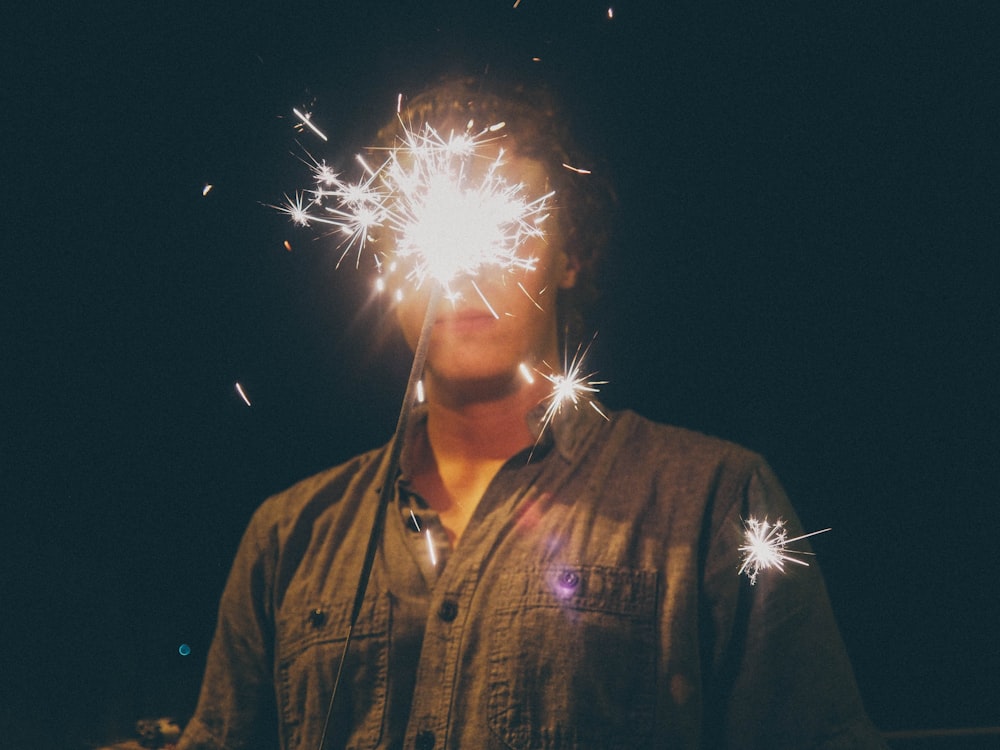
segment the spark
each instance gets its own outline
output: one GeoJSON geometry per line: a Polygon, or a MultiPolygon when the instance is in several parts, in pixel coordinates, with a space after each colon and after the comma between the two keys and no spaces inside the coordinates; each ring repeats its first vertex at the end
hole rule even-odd
{"type": "MultiPolygon", "coordinates": [[[[541,238],[552,193],[530,198],[525,184],[509,181],[501,174],[507,161],[506,151],[495,144],[503,137],[504,121],[481,127],[471,120],[462,131],[439,132],[429,123],[418,129],[409,128],[400,117],[403,132],[379,165],[370,164],[359,154],[356,159],[364,174],[354,182],[337,174],[324,162],[312,160],[313,187],[285,197],[285,204],[275,207],[300,226],[327,225],[341,238],[339,263],[352,250],[357,251],[357,264],[370,244],[377,265],[388,257],[405,269],[405,279],[418,287],[427,281],[441,285],[446,299],[458,297],[450,287],[460,278],[473,278],[489,267],[507,272],[534,270],[538,259],[523,250],[528,239],[541,238]],[[494,144],[489,156],[483,152],[486,144],[494,144]]],[[[295,110],[300,119],[308,123],[308,118],[295,110]]]]}
{"type": "Polygon", "coordinates": [[[795,555],[813,555],[811,552],[789,550],[787,547],[790,543],[832,530],[828,528],[788,539],[784,521],[779,518],[774,524],[770,524],[766,517],[761,521],[751,517],[744,521],[745,531],[745,542],[739,549],[743,556],[739,573],[748,575],[751,585],[755,585],[759,572],[773,568],[783,571],[785,562],[789,562],[808,567],[808,563],[800,559],[795,555]]]}
{"type": "MultiPolygon", "coordinates": [[[[544,312],[544,309],[535,299],[528,291],[522,283],[518,281],[517,285],[518,287],[537,309],[544,312]]],[[[545,292],[544,288],[540,293],[541,294],[545,292]]]]}
{"type": "Polygon", "coordinates": [[[519,365],[519,370],[522,376],[523,376],[527,383],[532,384],[535,382],[534,376],[532,375],[530,370],[526,364],[522,362],[519,365]]]}
{"type": "Polygon", "coordinates": [[[238,394],[248,407],[250,407],[251,403],[241,384],[237,381],[235,384],[235,389],[238,394]]]}
{"type": "Polygon", "coordinates": [[[206,183],[203,188],[202,193],[203,196],[207,196],[209,192],[215,187],[211,184],[206,183]]]}
{"type": "Polygon", "coordinates": [[[587,175],[592,174],[592,171],[584,168],[578,168],[566,163],[562,163],[562,166],[568,170],[575,172],[582,175],[587,175]]]}
{"type": "Polygon", "coordinates": [[[425,536],[427,543],[430,559],[432,566],[436,567],[437,562],[434,544],[431,534],[430,527],[425,530],[425,536]]]}
{"type": "Polygon", "coordinates": [[[477,294],[484,303],[488,309],[488,310],[495,319],[499,319],[499,316],[494,308],[490,304],[488,300],[474,280],[473,279],[470,283],[477,294]]]}
{"type": "Polygon", "coordinates": [[[310,129],[319,137],[324,141],[328,140],[327,136],[311,121],[311,115],[307,113],[302,113],[297,108],[293,108],[293,113],[300,119],[302,123],[310,129]]]}
{"type": "Polygon", "coordinates": [[[296,225],[305,227],[309,225],[310,217],[308,211],[309,209],[303,193],[299,192],[292,198],[285,194],[285,204],[277,207],[279,211],[287,214],[296,225]]]}
{"type": "Polygon", "coordinates": [[[577,409],[581,402],[585,402],[606,420],[609,419],[593,399],[594,395],[599,392],[598,386],[608,382],[591,380],[595,372],[583,374],[584,360],[590,349],[590,344],[585,348],[578,347],[571,361],[565,362],[563,372],[551,373],[540,373],[552,384],[552,390],[546,398],[547,405],[542,417],[540,435],[556,415],[568,404],[577,409]]]}

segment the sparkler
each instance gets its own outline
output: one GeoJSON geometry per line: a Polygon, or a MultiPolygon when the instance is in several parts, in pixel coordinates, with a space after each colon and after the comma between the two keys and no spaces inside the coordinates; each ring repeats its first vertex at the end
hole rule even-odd
{"type": "Polygon", "coordinates": [[[747,575],[752,586],[756,583],[760,571],[775,568],[783,572],[785,563],[789,562],[808,567],[808,563],[795,555],[813,555],[811,552],[797,551],[786,549],[790,543],[832,530],[828,528],[795,537],[789,539],[783,520],[779,518],[774,524],[770,524],[766,517],[761,521],[751,517],[744,522],[745,530],[745,542],[739,549],[743,556],[739,573],[747,575]]]}
{"type": "Polygon", "coordinates": [[[486,268],[508,271],[535,268],[536,259],[521,252],[526,239],[542,237],[551,192],[533,199],[527,197],[525,184],[508,181],[502,174],[507,152],[493,145],[498,154],[492,157],[482,153],[502,136],[503,122],[479,128],[470,120],[464,132],[441,134],[430,123],[415,131],[404,125],[399,140],[382,163],[374,168],[361,156],[356,157],[365,174],[356,182],[344,178],[324,162],[312,160],[314,186],[288,197],[279,209],[302,227],[315,223],[330,226],[342,236],[340,263],[353,248],[357,250],[357,264],[368,244],[378,245],[377,235],[386,231],[388,250],[375,248],[376,264],[408,268],[407,278],[418,287],[429,280],[440,285],[447,299],[458,298],[450,284],[460,277],[473,279],[486,268]]]}

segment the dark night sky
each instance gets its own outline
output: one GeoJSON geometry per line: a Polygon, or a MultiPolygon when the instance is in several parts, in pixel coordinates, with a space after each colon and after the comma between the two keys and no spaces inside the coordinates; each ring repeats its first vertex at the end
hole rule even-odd
{"type": "Polygon", "coordinates": [[[332,161],[347,159],[394,107],[395,95],[449,70],[546,80],[570,102],[580,132],[618,186],[616,232],[604,273],[593,365],[608,382],[604,402],[733,440],[763,453],[782,477],[807,528],[834,528],[813,541],[871,714],[881,728],[1000,726],[997,569],[998,361],[998,24],[992,3],[786,3],[619,3],[612,21],[598,2],[414,3],[403,12],[386,3],[233,4],[230,10],[130,4],[10,18],[4,41],[3,271],[0,275],[0,482],[5,500],[0,598],[7,630],[1,735],[19,746],[74,747],[128,732],[136,717],[191,711],[227,567],[250,513],[269,493],[389,438],[408,366],[406,352],[380,335],[380,312],[353,266],[336,269],[332,247],[265,207],[305,182],[291,109],[307,106],[332,139],[326,146],[301,135],[302,145],[332,161]],[[237,380],[249,391],[251,409],[234,392],[237,380]]]}

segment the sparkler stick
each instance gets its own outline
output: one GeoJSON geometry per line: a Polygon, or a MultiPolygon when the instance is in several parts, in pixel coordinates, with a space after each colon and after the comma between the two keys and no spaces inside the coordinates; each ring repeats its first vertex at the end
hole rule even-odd
{"type": "Polygon", "coordinates": [[[374,519],[359,577],[344,644],[333,687],[318,747],[323,750],[349,648],[352,640],[353,630],[361,610],[382,531],[388,506],[395,493],[395,479],[413,405],[416,401],[418,387],[425,363],[430,341],[430,334],[441,298],[441,290],[437,288],[432,292],[428,302],[395,431],[383,462],[384,472],[374,519]]]}
{"type": "Polygon", "coordinates": [[[788,539],[783,520],[779,518],[772,526],[765,517],[762,522],[751,516],[744,522],[745,530],[745,543],[738,548],[743,555],[743,561],[738,573],[747,575],[752,586],[756,583],[760,571],[775,568],[784,571],[784,563],[789,562],[808,567],[808,563],[794,555],[813,555],[809,552],[788,550],[787,544],[829,531],[830,527],[788,539]]]}

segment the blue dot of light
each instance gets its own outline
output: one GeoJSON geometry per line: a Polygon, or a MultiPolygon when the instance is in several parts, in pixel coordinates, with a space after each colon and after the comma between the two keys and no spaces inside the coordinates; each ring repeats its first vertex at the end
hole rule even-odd
{"type": "Polygon", "coordinates": [[[189,645],[184,643],[179,646],[178,651],[181,656],[187,656],[191,653],[191,649],[189,645]]]}

